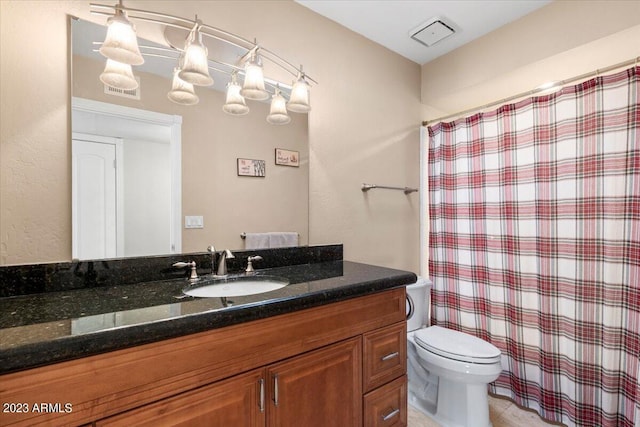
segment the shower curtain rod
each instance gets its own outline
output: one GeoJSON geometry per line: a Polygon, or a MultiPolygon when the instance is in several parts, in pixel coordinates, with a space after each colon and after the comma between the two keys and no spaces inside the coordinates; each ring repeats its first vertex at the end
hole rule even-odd
{"type": "Polygon", "coordinates": [[[537,88],[515,95],[476,107],[430,120],[426,120],[422,121],[422,126],[426,126],[431,123],[437,123],[451,118],[465,115],[470,113],[477,112],[484,109],[518,99],[533,95],[548,90],[553,87],[562,87],[566,85],[580,80],[584,80],[613,70],[631,65],[638,64],[640,57],[636,57],[636,58],[616,64],[571,78],[556,82],[551,86],[537,88]]]}

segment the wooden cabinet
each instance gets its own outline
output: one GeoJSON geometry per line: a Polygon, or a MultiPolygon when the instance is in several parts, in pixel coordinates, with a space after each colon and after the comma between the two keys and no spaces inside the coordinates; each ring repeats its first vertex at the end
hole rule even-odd
{"type": "Polygon", "coordinates": [[[192,427],[262,427],[289,426],[324,427],[334,425],[345,427],[362,425],[361,394],[361,345],[358,337],[298,356],[270,366],[225,380],[112,417],[97,422],[95,427],[126,427],[134,425],[141,427],[169,426],[192,427]]]}
{"type": "Polygon", "coordinates": [[[373,426],[367,420],[388,417],[401,423],[380,425],[406,426],[406,379],[405,288],[397,288],[369,295],[285,314],[158,342],[0,376],[0,398],[6,402],[63,402],[72,404],[73,411],[65,413],[40,413],[0,414],[0,426],[75,426],[91,423],[101,427],[124,425],[185,426],[341,426],[373,426]],[[386,404],[387,392],[400,397],[404,386],[404,406],[386,404]],[[401,411],[392,415],[387,410],[393,406],[401,411]],[[398,356],[386,357],[398,351],[398,356]]]}
{"type": "Polygon", "coordinates": [[[132,426],[145,427],[170,426],[191,427],[212,426],[265,427],[264,406],[264,370],[260,369],[225,380],[188,392],[112,417],[97,422],[95,427],[128,427],[132,426]]]}
{"type": "Polygon", "coordinates": [[[362,425],[361,361],[362,357],[360,338],[358,337],[269,367],[268,374],[271,395],[268,418],[270,427],[288,427],[292,426],[321,427],[331,426],[354,427],[362,425]]]}

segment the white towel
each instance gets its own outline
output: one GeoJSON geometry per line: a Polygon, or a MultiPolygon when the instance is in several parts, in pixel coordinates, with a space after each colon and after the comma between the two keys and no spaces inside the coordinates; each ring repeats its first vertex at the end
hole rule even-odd
{"type": "Polygon", "coordinates": [[[264,249],[270,247],[270,237],[269,233],[246,233],[245,242],[245,249],[264,249]]]}
{"type": "Polygon", "coordinates": [[[298,232],[268,232],[269,238],[269,247],[274,248],[289,247],[298,246],[298,232]]]}

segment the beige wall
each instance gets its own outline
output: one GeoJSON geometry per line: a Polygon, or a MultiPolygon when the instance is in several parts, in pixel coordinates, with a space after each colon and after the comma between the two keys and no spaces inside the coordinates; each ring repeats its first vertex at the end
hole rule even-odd
{"type": "MultiPolygon", "coordinates": [[[[313,244],[344,243],[347,259],[418,271],[418,195],[405,196],[402,192],[373,191],[365,195],[359,190],[363,181],[383,185],[418,186],[419,172],[420,66],[397,55],[290,1],[213,2],[191,1],[126,1],[128,7],[159,10],[181,16],[197,16],[208,24],[231,30],[250,39],[254,38],[282,56],[304,65],[307,72],[320,83],[312,92],[313,111],[309,115],[310,169],[309,241],[313,244]]],[[[88,14],[88,1],[36,1],[2,0],[0,4],[0,207],[0,265],[68,260],[71,252],[69,85],[68,74],[67,13],[95,21],[100,18],[88,14]]],[[[159,37],[148,26],[138,24],[139,33],[148,38],[159,37]]],[[[194,243],[200,248],[204,242],[194,243]]]]}
{"type": "Polygon", "coordinates": [[[545,82],[560,81],[587,73],[640,56],[640,1],[595,1],[556,0],[526,16],[429,63],[422,66],[422,100],[425,105],[425,120],[431,120],[441,116],[476,107],[534,89],[545,82]]]}

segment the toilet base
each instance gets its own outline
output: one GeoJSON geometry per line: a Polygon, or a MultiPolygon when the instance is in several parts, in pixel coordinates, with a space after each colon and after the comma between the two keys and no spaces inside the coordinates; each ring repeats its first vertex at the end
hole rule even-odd
{"type": "Polygon", "coordinates": [[[423,413],[443,427],[493,427],[489,417],[487,384],[463,384],[449,381],[440,377],[438,386],[437,403],[429,400],[420,390],[413,390],[409,386],[408,402],[412,407],[423,413]]]}

